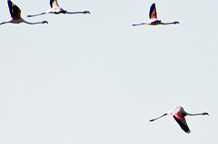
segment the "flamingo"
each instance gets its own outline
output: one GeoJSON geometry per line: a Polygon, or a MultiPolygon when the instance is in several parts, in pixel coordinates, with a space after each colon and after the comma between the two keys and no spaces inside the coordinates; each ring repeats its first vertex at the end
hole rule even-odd
{"type": "Polygon", "coordinates": [[[50,0],[50,3],[51,9],[49,9],[46,11],[39,14],[31,15],[26,16],[28,17],[32,17],[42,15],[51,13],[56,14],[61,14],[59,13],[68,14],[88,14],[86,13],[90,14],[90,12],[89,11],[75,12],[69,12],[65,10],[60,7],[59,6],[57,0],[50,0]]]}
{"type": "Polygon", "coordinates": [[[176,121],[180,126],[186,133],[190,133],[191,132],[186,122],[185,117],[185,116],[189,115],[190,116],[205,115],[209,115],[208,116],[210,115],[206,112],[194,114],[190,114],[184,111],[183,107],[179,106],[178,106],[172,110],[170,110],[170,111],[166,113],[161,116],[154,119],[151,119],[150,122],[154,121],[158,119],[167,115],[173,115],[173,116],[176,121]]]}
{"type": "Polygon", "coordinates": [[[47,23],[48,25],[48,22],[47,21],[37,22],[31,23],[33,22],[28,22],[21,18],[21,11],[18,6],[14,4],[11,0],[8,0],[8,4],[9,10],[10,13],[12,18],[11,20],[0,23],[0,25],[8,23],[18,24],[20,23],[24,23],[32,25],[37,24],[42,24],[47,23]]]}
{"type": "Polygon", "coordinates": [[[154,25],[152,26],[157,25],[166,25],[175,24],[179,24],[179,22],[177,21],[165,23],[161,22],[161,20],[158,20],[157,17],[157,13],[155,3],[153,3],[150,8],[150,10],[149,14],[150,20],[147,22],[146,23],[132,24],[132,26],[147,25],[154,25]]]}

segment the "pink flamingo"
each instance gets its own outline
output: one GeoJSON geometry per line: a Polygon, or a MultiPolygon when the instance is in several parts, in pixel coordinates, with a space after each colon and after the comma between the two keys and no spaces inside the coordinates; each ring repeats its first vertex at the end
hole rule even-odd
{"type": "Polygon", "coordinates": [[[50,3],[51,9],[49,9],[46,11],[39,14],[31,15],[26,16],[28,17],[32,17],[42,15],[51,13],[56,14],[61,14],[59,13],[68,14],[85,14],[89,13],[90,15],[90,12],[89,11],[75,12],[69,12],[65,10],[60,7],[59,6],[57,0],[50,0],[50,3]]]}
{"type": "Polygon", "coordinates": [[[189,115],[189,116],[204,115],[210,115],[207,112],[194,114],[190,114],[184,111],[183,107],[179,106],[177,106],[177,107],[172,110],[171,110],[168,112],[157,118],[153,119],[150,120],[150,122],[154,121],[158,119],[167,115],[173,115],[174,118],[180,126],[186,133],[190,133],[191,132],[186,122],[185,117],[185,116],[189,115]]]}
{"type": "Polygon", "coordinates": [[[177,21],[165,23],[161,22],[161,20],[158,20],[157,17],[157,11],[156,10],[155,3],[153,3],[150,8],[150,10],[149,14],[150,20],[148,22],[144,23],[136,24],[132,24],[132,26],[147,25],[166,25],[175,24],[179,24],[179,22],[177,21]]]}
{"type": "Polygon", "coordinates": [[[28,22],[21,18],[21,11],[17,5],[13,4],[14,3],[9,0],[8,1],[8,3],[9,11],[11,15],[12,19],[8,21],[0,23],[0,25],[8,23],[18,24],[24,22],[22,23],[32,24],[30,25],[38,24],[42,24],[47,23],[48,25],[48,22],[47,21],[37,22],[34,23],[28,22]]]}

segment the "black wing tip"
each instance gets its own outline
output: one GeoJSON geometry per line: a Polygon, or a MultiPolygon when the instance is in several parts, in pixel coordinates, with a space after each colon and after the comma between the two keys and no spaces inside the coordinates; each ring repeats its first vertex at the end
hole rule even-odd
{"type": "Polygon", "coordinates": [[[6,1],[8,2],[8,6],[9,4],[11,7],[16,4],[12,4],[14,3],[10,0],[6,1]]]}
{"type": "Polygon", "coordinates": [[[181,121],[174,116],[173,116],[177,123],[179,124],[182,129],[183,130],[187,133],[189,134],[191,132],[188,126],[186,125],[181,121]]]}
{"type": "Polygon", "coordinates": [[[8,4],[12,5],[12,1],[10,0],[6,1],[8,2],[8,4]]]}
{"type": "Polygon", "coordinates": [[[180,127],[188,134],[192,133],[191,132],[189,128],[188,127],[184,128],[180,127]]]}
{"type": "Polygon", "coordinates": [[[155,3],[153,3],[150,8],[151,10],[155,8],[155,3]]]}

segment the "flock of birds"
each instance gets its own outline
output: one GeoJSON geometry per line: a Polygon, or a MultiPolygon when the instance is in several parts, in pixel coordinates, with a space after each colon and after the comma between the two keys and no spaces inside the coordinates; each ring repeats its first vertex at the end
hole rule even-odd
{"type": "MultiPolygon", "coordinates": [[[[190,133],[191,132],[186,122],[185,117],[185,116],[190,115],[188,116],[205,115],[209,115],[207,112],[194,114],[190,114],[184,111],[183,107],[178,106],[172,110],[168,111],[170,112],[165,113],[159,117],[154,119],[151,119],[150,122],[154,121],[167,115],[173,115],[173,116],[176,121],[180,126],[186,133],[190,133]]],[[[8,0],[8,3],[9,11],[11,15],[12,19],[8,21],[0,23],[0,25],[8,23],[15,23],[13,24],[24,23],[22,22],[29,24],[42,24],[49,23],[46,21],[39,22],[31,23],[33,22],[28,22],[21,18],[21,11],[18,6],[14,4],[11,0],[8,0]]],[[[75,12],[69,12],[65,10],[59,6],[57,0],[50,0],[50,4],[51,8],[44,12],[38,14],[30,15],[26,16],[28,17],[32,17],[47,14],[90,14],[90,12],[89,11],[75,12]]],[[[177,21],[172,22],[164,23],[157,19],[157,13],[155,3],[153,3],[150,8],[150,10],[149,15],[150,19],[147,23],[132,24],[132,26],[149,25],[164,25],[175,24],[179,24],[179,22],[177,21]]]]}
{"type": "MultiPolygon", "coordinates": [[[[48,22],[47,21],[37,22],[29,22],[25,20],[21,17],[21,12],[20,8],[16,5],[10,0],[8,0],[8,5],[12,20],[11,18],[10,20],[0,23],[0,25],[8,23],[18,24],[21,23],[32,24],[30,25],[39,24],[48,24],[48,22]]],[[[52,7],[44,12],[38,14],[28,15],[27,16],[27,17],[31,17],[38,16],[46,14],[82,14],[90,14],[90,12],[89,11],[73,12],[69,12],[60,7],[57,1],[58,0],[50,0],[50,6],[52,7]]],[[[155,3],[153,3],[150,8],[150,10],[149,14],[150,20],[147,22],[146,23],[132,24],[132,26],[147,25],[166,25],[175,24],[179,24],[179,22],[177,21],[172,22],[164,23],[157,19],[157,13],[155,3]]]]}
{"type": "MultiPolygon", "coordinates": [[[[10,23],[16,24],[23,23],[34,25],[37,24],[46,24],[44,23],[48,24],[48,22],[47,21],[37,22],[32,23],[32,22],[25,21],[21,16],[21,12],[20,8],[16,5],[10,0],[8,0],[8,5],[12,20],[11,18],[10,20],[0,23],[0,25],[10,23]]],[[[90,14],[90,12],[89,11],[75,12],[69,12],[60,7],[57,1],[58,0],[50,0],[50,4],[51,8],[44,12],[39,14],[32,15],[28,15],[27,17],[31,17],[47,14],[62,14],[60,13],[65,14],[88,14],[86,13],[90,14]]]]}

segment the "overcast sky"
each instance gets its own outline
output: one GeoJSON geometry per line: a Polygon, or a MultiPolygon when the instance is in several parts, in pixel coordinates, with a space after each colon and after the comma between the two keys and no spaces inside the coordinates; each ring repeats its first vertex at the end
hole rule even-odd
{"type": "MultiPolygon", "coordinates": [[[[217,113],[218,91],[218,31],[217,26],[218,0],[195,0],[191,1],[157,0],[77,0],[69,1],[59,0],[59,5],[69,11],[78,11],[89,10],[92,15],[62,15],[47,15],[31,18],[25,16],[42,12],[49,8],[49,1],[43,0],[32,1],[28,0],[12,0],[20,7],[24,19],[31,22],[47,20],[49,24],[31,26],[26,24],[6,24],[0,26],[0,35],[1,39],[0,56],[0,144],[7,144],[175,144],[194,143],[201,144],[218,142],[218,117],[217,113]],[[187,134],[181,129],[171,115],[151,123],[149,120],[161,115],[178,105],[184,107],[185,111],[191,113],[208,112],[210,116],[185,117],[192,133],[187,134]],[[155,2],[159,18],[164,22],[179,21],[181,25],[159,26],[145,26],[131,27],[133,23],[147,22],[150,5],[155,2]]],[[[0,22],[10,19],[7,0],[1,0],[0,5],[0,22]]]]}

